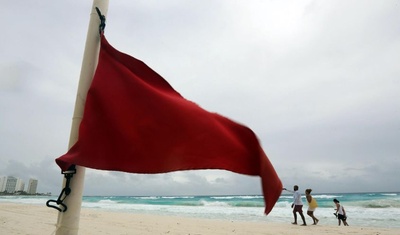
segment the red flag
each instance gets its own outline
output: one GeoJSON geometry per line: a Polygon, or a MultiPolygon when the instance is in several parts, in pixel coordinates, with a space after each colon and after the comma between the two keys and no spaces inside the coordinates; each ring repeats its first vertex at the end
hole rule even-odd
{"type": "Polygon", "coordinates": [[[262,181],[262,185],[265,203],[265,214],[269,213],[281,194],[282,184],[272,165],[263,151],[253,131],[220,115],[206,111],[194,103],[185,99],[168,84],[163,78],[141,61],[118,51],[112,47],[102,34],[98,66],[88,93],[82,121],[80,125],[78,142],[65,154],[55,160],[62,170],[67,170],[72,164],[96,169],[121,171],[135,173],[162,173],[181,170],[204,169],[223,169],[242,174],[260,176],[262,181]]]}

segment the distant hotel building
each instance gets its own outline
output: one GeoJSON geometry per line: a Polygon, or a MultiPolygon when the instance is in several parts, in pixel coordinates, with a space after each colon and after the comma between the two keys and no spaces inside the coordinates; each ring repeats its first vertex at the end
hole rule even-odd
{"type": "Polygon", "coordinates": [[[7,178],[6,176],[1,176],[0,179],[0,192],[4,192],[5,190],[5,189],[7,178]]]}
{"type": "Polygon", "coordinates": [[[38,180],[36,179],[30,179],[29,182],[27,190],[28,195],[29,194],[36,194],[37,190],[38,180]]]}
{"type": "Polygon", "coordinates": [[[14,193],[16,191],[17,183],[18,179],[16,177],[10,176],[8,177],[7,178],[5,188],[5,192],[12,193],[14,193]]]}
{"type": "MultiPolygon", "coordinates": [[[[3,193],[9,193],[24,192],[25,184],[25,182],[21,179],[16,177],[10,176],[1,176],[0,179],[0,192],[3,193]]],[[[37,192],[38,180],[34,179],[30,179],[28,187],[26,193],[29,194],[36,194],[37,192]]]]}
{"type": "Polygon", "coordinates": [[[18,178],[17,177],[17,181],[15,189],[16,192],[23,191],[24,191],[25,185],[25,183],[22,179],[18,178]]]}

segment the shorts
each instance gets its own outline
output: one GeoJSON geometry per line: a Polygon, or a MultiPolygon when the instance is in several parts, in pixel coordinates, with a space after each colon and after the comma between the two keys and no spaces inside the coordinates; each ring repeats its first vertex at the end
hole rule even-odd
{"type": "Polygon", "coordinates": [[[298,212],[302,213],[304,211],[302,209],[303,205],[294,205],[293,212],[298,212]]]}
{"type": "Polygon", "coordinates": [[[347,218],[347,217],[341,214],[338,214],[338,219],[341,220],[345,221],[347,218]]]}
{"type": "Polygon", "coordinates": [[[306,210],[309,211],[313,211],[311,212],[315,211],[316,208],[310,208],[310,207],[306,210]]]}

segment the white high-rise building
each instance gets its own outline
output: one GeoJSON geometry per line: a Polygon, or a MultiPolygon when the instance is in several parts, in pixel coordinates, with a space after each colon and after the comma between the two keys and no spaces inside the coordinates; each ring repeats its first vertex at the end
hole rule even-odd
{"type": "Polygon", "coordinates": [[[17,177],[17,181],[15,189],[16,192],[22,191],[20,192],[24,191],[25,187],[25,183],[22,179],[18,178],[17,177]]]}
{"type": "Polygon", "coordinates": [[[7,176],[1,176],[0,179],[0,192],[4,192],[5,190],[7,180],[7,176]]]}
{"type": "Polygon", "coordinates": [[[18,179],[17,178],[12,176],[8,176],[6,182],[5,191],[8,193],[14,193],[16,188],[18,179]]]}
{"type": "Polygon", "coordinates": [[[31,179],[33,178],[29,179],[29,185],[28,183],[27,193],[30,194],[36,194],[37,190],[38,180],[36,179],[31,179]]]}
{"type": "Polygon", "coordinates": [[[2,190],[0,192],[14,193],[20,191],[24,191],[25,186],[25,182],[21,179],[16,177],[10,176],[6,177],[1,177],[1,181],[0,185],[2,190]]]}

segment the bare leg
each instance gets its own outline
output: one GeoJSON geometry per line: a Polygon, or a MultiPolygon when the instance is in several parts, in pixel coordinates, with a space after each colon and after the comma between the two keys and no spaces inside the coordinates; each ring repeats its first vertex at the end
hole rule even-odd
{"type": "Polygon", "coordinates": [[[307,211],[307,213],[313,220],[313,225],[315,225],[320,221],[314,216],[313,211],[307,211]]]}
{"type": "Polygon", "coordinates": [[[311,217],[313,220],[314,225],[315,223],[315,219],[313,217],[313,212],[311,211],[307,211],[307,215],[311,217]]]}
{"type": "Polygon", "coordinates": [[[306,225],[305,217],[304,216],[302,212],[299,212],[300,215],[303,221],[303,224],[301,225],[306,225]]]}
{"type": "Polygon", "coordinates": [[[314,224],[317,225],[319,221],[319,219],[318,219],[314,216],[315,221],[314,224]]]}
{"type": "Polygon", "coordinates": [[[297,224],[297,216],[296,212],[293,212],[294,218],[294,222],[291,224],[297,224]]]}

